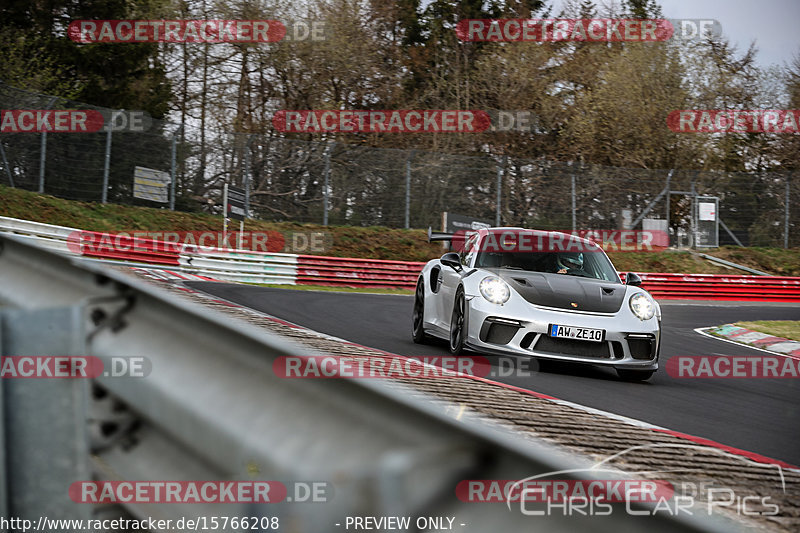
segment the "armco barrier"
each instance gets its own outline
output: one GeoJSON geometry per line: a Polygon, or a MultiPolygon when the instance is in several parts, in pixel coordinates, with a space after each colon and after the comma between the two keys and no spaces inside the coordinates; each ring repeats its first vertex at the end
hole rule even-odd
{"type": "Polygon", "coordinates": [[[309,285],[367,287],[394,288],[414,288],[418,276],[425,263],[382,260],[377,260],[301,255],[297,259],[297,283],[309,285]]]}
{"type": "Polygon", "coordinates": [[[67,245],[72,251],[84,256],[127,261],[137,261],[150,264],[165,265],[179,265],[179,256],[182,251],[182,245],[125,235],[83,231],[73,233],[68,239],[67,245]]]}
{"type": "MultiPolygon", "coordinates": [[[[99,258],[139,262],[146,264],[177,266],[177,270],[225,281],[273,284],[290,284],[376,288],[413,288],[424,262],[412,262],[241,251],[211,250],[143,239],[121,238],[121,249],[115,249],[103,241],[109,234],[104,234],[4,217],[0,217],[0,233],[14,234],[30,242],[59,252],[86,255],[99,258]],[[76,240],[75,235],[81,235],[80,245],[76,246],[76,240]]],[[[800,302],[800,277],[655,273],[642,273],[643,286],[657,299],[800,302]]]]}
{"type": "Polygon", "coordinates": [[[179,262],[183,271],[229,281],[272,284],[286,284],[293,285],[297,283],[297,268],[298,256],[294,254],[228,251],[206,251],[192,247],[185,247],[184,252],[180,254],[179,262]]]}
{"type": "Polygon", "coordinates": [[[55,251],[63,253],[74,253],[67,247],[67,240],[69,236],[78,230],[74,228],[45,224],[19,219],[4,217],[0,217],[0,233],[12,234],[28,242],[55,251]]]}
{"type": "Polygon", "coordinates": [[[796,277],[731,275],[644,273],[640,275],[643,281],[643,285],[656,299],[677,299],[700,300],[706,299],[728,301],[755,301],[800,302],[800,278],[796,277]]]}

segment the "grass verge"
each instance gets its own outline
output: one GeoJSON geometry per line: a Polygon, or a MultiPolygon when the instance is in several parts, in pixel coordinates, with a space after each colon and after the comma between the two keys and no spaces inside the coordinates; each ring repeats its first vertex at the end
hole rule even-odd
{"type": "MultiPolygon", "coordinates": [[[[160,208],[72,201],[0,185],[0,215],[4,216],[101,232],[168,231],[222,231],[222,217],[204,213],[175,212],[160,208]]],[[[245,226],[246,231],[310,232],[328,232],[332,238],[333,246],[322,254],[330,256],[409,261],[427,261],[443,254],[441,243],[426,243],[426,231],[420,229],[410,230],[381,227],[331,226],[291,222],[273,222],[248,220],[245,226]]],[[[609,256],[618,270],[638,272],[666,272],[712,274],[743,274],[744,272],[712,263],[685,251],[666,250],[657,252],[609,252],[609,256]]],[[[800,249],[722,247],[705,253],[777,275],[800,276],[800,249]]]]}
{"type": "Polygon", "coordinates": [[[774,321],[762,321],[738,322],[733,325],[764,333],[775,336],[793,340],[800,341],[800,321],[778,320],[774,321]]]}

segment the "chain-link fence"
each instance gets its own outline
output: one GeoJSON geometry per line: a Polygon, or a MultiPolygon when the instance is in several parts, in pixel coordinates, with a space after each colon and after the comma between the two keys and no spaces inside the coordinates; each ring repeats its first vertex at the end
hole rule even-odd
{"type": "MultiPolygon", "coordinates": [[[[4,110],[86,110],[100,112],[107,124],[98,131],[68,133],[46,132],[8,132],[10,124],[6,123],[0,136],[0,162],[3,166],[0,178],[1,183],[73,200],[90,201],[106,201],[114,203],[133,203],[133,174],[135,165],[170,171],[172,149],[171,138],[177,126],[163,121],[147,119],[133,127],[127,122],[131,115],[121,110],[111,110],[61,98],[24,91],[0,83],[0,107],[4,110]],[[109,132],[108,124],[112,121],[116,122],[109,132]]],[[[33,128],[35,117],[26,122],[33,128]]],[[[17,126],[26,124],[21,119],[17,126]]]]}
{"type": "MultiPolygon", "coordinates": [[[[719,197],[720,243],[768,246],[800,246],[797,231],[800,214],[800,189],[789,173],[744,173],[631,169],[516,158],[490,154],[468,156],[291,139],[271,134],[220,134],[186,123],[184,127],[153,119],[145,131],[117,130],[88,133],[0,133],[0,183],[70,199],[168,207],[133,197],[134,166],[169,172],[175,178],[174,209],[221,213],[223,183],[248,188],[251,216],[264,220],[308,222],[341,225],[440,228],[442,211],[453,212],[515,226],[560,230],[640,228],[643,219],[665,219],[676,245],[681,234],[692,235],[693,199],[700,195],[719,197]]],[[[0,109],[96,109],[111,117],[112,111],[0,85],[0,109]]]]}

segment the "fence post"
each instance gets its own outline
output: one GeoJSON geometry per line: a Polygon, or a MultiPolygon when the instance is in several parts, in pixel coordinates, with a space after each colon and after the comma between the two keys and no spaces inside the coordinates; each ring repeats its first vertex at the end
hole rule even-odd
{"type": "MultiPolygon", "coordinates": [[[[576,227],[576,177],[574,171],[571,174],[571,199],[572,221],[572,231],[575,232],[577,228],[576,227]]],[[[568,164],[572,167],[572,161],[568,164]]]]}
{"type": "Polygon", "coordinates": [[[227,237],[228,207],[228,184],[229,183],[225,182],[223,188],[223,242],[226,242],[227,237]]]}
{"type": "Polygon", "coordinates": [[[47,145],[47,132],[43,131],[41,134],[40,155],[39,182],[38,187],[38,191],[41,195],[44,193],[45,177],[46,145],[47,145]]]}
{"type": "Polygon", "coordinates": [[[497,166],[497,184],[496,207],[496,215],[495,226],[499,227],[501,223],[501,204],[502,182],[503,173],[508,161],[508,155],[504,156],[503,155],[502,164],[497,166]]]}
{"type": "MultiPolygon", "coordinates": [[[[43,131],[41,135],[40,156],[39,182],[38,191],[40,194],[44,194],[45,176],[46,146],[47,144],[47,132],[43,131]]],[[[50,109],[55,101],[56,97],[52,97],[49,101],[46,109],[50,109]]]]}
{"type": "Polygon", "coordinates": [[[245,218],[249,218],[250,192],[250,145],[255,138],[255,134],[248,134],[248,139],[245,146],[244,165],[243,187],[245,192],[244,204],[245,218]]]}
{"type": "Polygon", "coordinates": [[[416,150],[411,150],[411,151],[406,161],[406,166],[405,199],[405,229],[410,229],[410,201],[411,167],[411,163],[414,157],[416,150]]]}
{"type": "Polygon", "coordinates": [[[790,192],[790,178],[793,176],[794,172],[786,175],[785,182],[785,208],[784,231],[784,248],[787,249],[789,248],[789,226],[790,214],[789,210],[790,192]]]}
{"type": "Polygon", "coordinates": [[[15,186],[13,178],[10,167],[8,162],[3,144],[0,141],[0,155],[2,155],[3,164],[7,174],[10,186],[14,188],[15,186]]]}
{"type": "Polygon", "coordinates": [[[324,174],[323,203],[323,225],[328,226],[328,215],[329,193],[330,165],[331,154],[336,143],[334,142],[328,145],[325,155],[324,174]]]}
{"type": "MultiPolygon", "coordinates": [[[[665,213],[666,224],[667,242],[668,248],[671,244],[670,233],[670,222],[671,200],[671,194],[670,190],[671,180],[672,174],[673,176],[674,169],[671,169],[667,176],[665,188],[666,208],[666,215],[665,213]]],[[[676,232],[676,240],[678,246],[680,246],[678,239],[677,230],[676,232]]]]}
{"type": "Polygon", "coordinates": [[[175,207],[176,183],[176,161],[177,141],[177,137],[184,127],[182,123],[179,128],[173,133],[171,144],[171,168],[170,173],[171,173],[170,196],[170,210],[174,211],[175,207]]]}
{"type": "Polygon", "coordinates": [[[107,195],[110,166],[110,161],[112,138],[112,132],[117,112],[112,110],[111,119],[107,127],[107,131],[105,151],[104,164],[103,179],[101,197],[101,203],[107,203],[107,195]]]}

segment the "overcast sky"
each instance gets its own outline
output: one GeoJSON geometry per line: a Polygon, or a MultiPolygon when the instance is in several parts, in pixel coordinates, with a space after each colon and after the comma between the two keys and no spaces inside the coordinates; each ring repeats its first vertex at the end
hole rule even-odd
{"type": "Polygon", "coordinates": [[[721,23],[724,35],[738,45],[739,52],[745,50],[751,41],[755,40],[759,50],[758,59],[762,66],[773,64],[789,63],[794,55],[800,54],[800,0],[658,0],[662,6],[665,18],[713,18],[721,23]]]}
{"type": "MultiPolygon", "coordinates": [[[[754,39],[759,50],[757,58],[761,66],[776,64],[789,63],[794,55],[800,54],[800,0],[656,0],[662,6],[664,18],[714,19],[720,22],[724,34],[742,53],[754,39]]],[[[562,0],[549,0],[548,4],[555,5],[554,14],[559,11],[562,0]]],[[[595,0],[595,4],[602,5],[611,0],[595,0]]]]}

